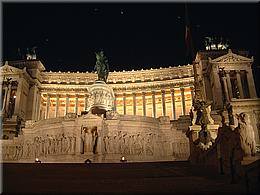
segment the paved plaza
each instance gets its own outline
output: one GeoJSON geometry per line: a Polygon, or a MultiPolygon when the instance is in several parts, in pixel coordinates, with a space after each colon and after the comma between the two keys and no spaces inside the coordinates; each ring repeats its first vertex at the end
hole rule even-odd
{"type": "MultiPolygon", "coordinates": [[[[84,193],[97,193],[101,194],[108,193],[126,193],[130,194],[134,193],[142,194],[146,193],[151,194],[228,194],[246,194],[247,190],[244,178],[238,184],[230,184],[231,178],[224,175],[224,176],[201,167],[195,167],[184,161],[180,162],[164,162],[142,163],[94,163],[90,164],[78,163],[43,163],[39,164],[35,163],[7,163],[3,164],[3,188],[4,192],[13,193],[20,193],[59,194],[68,193],[73,194],[84,193]]],[[[260,181],[251,179],[248,190],[253,194],[257,194],[257,186],[260,181]]]]}

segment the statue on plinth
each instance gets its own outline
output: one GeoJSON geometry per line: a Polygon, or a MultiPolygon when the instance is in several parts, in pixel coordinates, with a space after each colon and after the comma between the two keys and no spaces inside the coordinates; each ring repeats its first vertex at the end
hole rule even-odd
{"type": "Polygon", "coordinates": [[[97,149],[98,143],[98,134],[97,127],[90,128],[88,127],[83,127],[82,125],[81,130],[81,153],[88,154],[94,154],[98,152],[98,147],[97,149]]]}
{"type": "Polygon", "coordinates": [[[88,92],[89,96],[86,111],[89,112],[89,110],[92,114],[96,114],[100,116],[105,116],[106,112],[109,111],[113,110],[114,106],[114,101],[115,97],[113,91],[113,89],[108,85],[106,83],[108,77],[109,71],[108,61],[103,51],[99,51],[101,52],[96,53],[96,64],[94,68],[98,75],[98,79],[88,88],[88,92]]]}
{"type": "Polygon", "coordinates": [[[238,121],[238,126],[233,130],[236,132],[240,135],[240,139],[241,147],[245,156],[254,156],[256,153],[256,145],[255,140],[254,131],[251,125],[247,114],[245,113],[239,113],[241,114],[236,114],[236,117],[238,121]]]}
{"type": "Polygon", "coordinates": [[[109,71],[109,66],[108,61],[106,56],[105,56],[103,51],[102,51],[95,53],[96,55],[96,63],[94,69],[94,71],[97,71],[98,77],[98,81],[102,81],[106,82],[108,77],[109,71]]]}
{"type": "Polygon", "coordinates": [[[207,102],[198,100],[195,100],[193,103],[194,113],[190,113],[191,118],[192,122],[192,125],[212,124],[214,124],[214,121],[210,115],[211,109],[211,102],[207,102]]]}
{"type": "Polygon", "coordinates": [[[211,133],[210,132],[207,128],[207,125],[202,123],[201,128],[200,132],[199,130],[199,135],[197,140],[195,141],[195,145],[196,145],[202,149],[205,150],[209,149],[213,144],[214,143],[214,139],[211,137],[211,133]]]}

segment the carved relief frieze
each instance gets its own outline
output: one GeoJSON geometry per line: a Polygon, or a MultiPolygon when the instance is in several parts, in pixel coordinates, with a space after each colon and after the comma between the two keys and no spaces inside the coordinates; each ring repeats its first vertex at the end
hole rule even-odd
{"type": "Polygon", "coordinates": [[[227,54],[212,60],[213,59],[209,58],[209,62],[214,63],[251,63],[253,62],[253,58],[247,58],[243,56],[235,54],[235,52],[234,54],[230,48],[227,54]]]}

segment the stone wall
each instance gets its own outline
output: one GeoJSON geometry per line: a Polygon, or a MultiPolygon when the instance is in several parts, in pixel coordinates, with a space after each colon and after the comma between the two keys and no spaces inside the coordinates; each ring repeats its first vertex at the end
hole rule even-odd
{"type": "MultiPolygon", "coordinates": [[[[149,161],[172,160],[187,160],[189,153],[189,145],[188,140],[183,131],[177,129],[176,125],[179,121],[170,121],[169,117],[161,117],[157,118],[140,116],[136,116],[113,114],[108,113],[106,118],[95,115],[89,113],[78,117],[74,114],[69,114],[63,117],[38,121],[27,121],[25,127],[22,131],[22,135],[12,140],[1,140],[2,146],[2,154],[4,162],[14,161],[25,162],[30,162],[37,158],[43,159],[48,162],[56,162],[61,159],[65,159],[70,162],[82,162],[83,159],[89,158],[95,161],[98,157],[98,162],[118,162],[121,156],[125,156],[128,161],[149,161]]],[[[189,120],[185,125],[189,126],[189,120]]]]}

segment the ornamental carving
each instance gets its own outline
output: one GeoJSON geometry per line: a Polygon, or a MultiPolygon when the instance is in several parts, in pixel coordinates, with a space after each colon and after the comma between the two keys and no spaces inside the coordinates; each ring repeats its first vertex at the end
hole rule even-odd
{"type": "Polygon", "coordinates": [[[247,58],[243,56],[235,54],[235,52],[234,54],[230,48],[228,52],[226,55],[225,55],[217,58],[213,60],[210,57],[209,60],[210,62],[219,63],[238,63],[253,62],[253,59],[247,58]]]}
{"type": "Polygon", "coordinates": [[[95,107],[106,110],[107,111],[112,110],[114,106],[114,94],[112,88],[109,87],[105,82],[101,81],[97,81],[96,83],[89,87],[89,92],[90,96],[88,99],[88,106],[87,111],[88,111],[95,107]]]}

